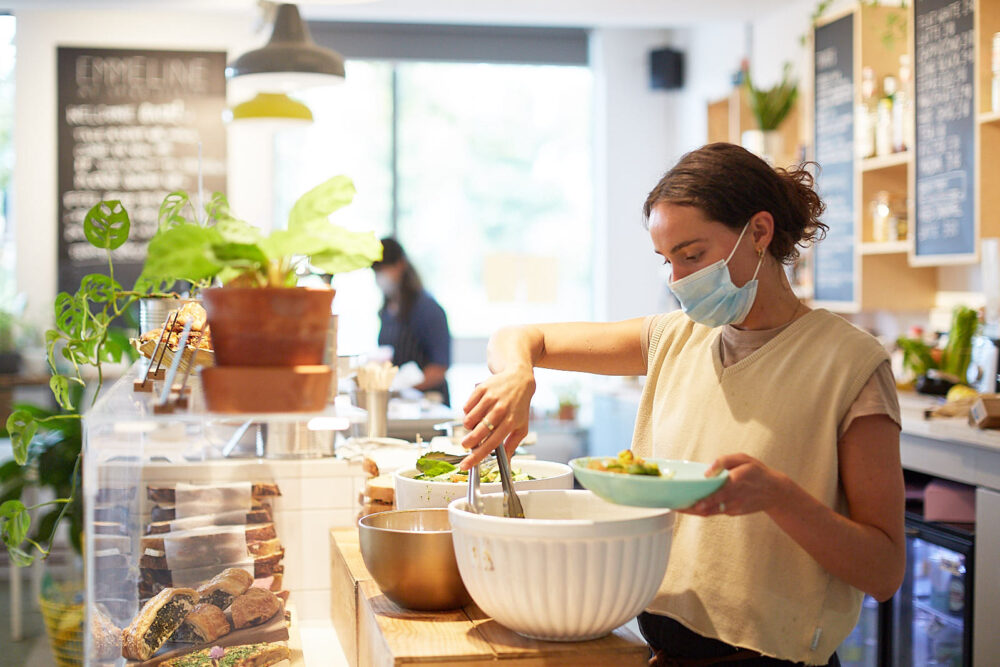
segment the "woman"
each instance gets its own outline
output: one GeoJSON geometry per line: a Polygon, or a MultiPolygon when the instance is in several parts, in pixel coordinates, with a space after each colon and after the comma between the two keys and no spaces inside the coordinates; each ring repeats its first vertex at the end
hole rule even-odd
{"type": "Polygon", "coordinates": [[[796,246],[820,238],[827,228],[818,219],[824,208],[805,170],[776,170],[738,146],[714,143],[685,155],[652,190],[643,208],[654,250],[673,269],[670,286],[684,311],[614,323],[570,323],[502,329],[490,340],[488,358],[493,375],[477,387],[466,404],[466,467],[503,442],[509,450],[526,434],[535,366],[604,374],[647,375],[631,448],[639,455],[712,462],[708,476],[727,468],[730,478],[719,490],[677,515],[667,573],[655,599],[639,618],[640,628],[656,655],[652,664],[674,665],[726,663],[839,665],[835,650],[857,622],[864,592],[881,601],[891,597],[902,581],[905,559],[902,474],[899,456],[899,410],[887,354],[875,339],[825,310],[810,310],[794,295],[782,266],[797,257],[796,246]]]}
{"type": "Polygon", "coordinates": [[[394,238],[382,238],[383,259],[373,264],[376,280],[384,296],[384,302],[379,314],[381,326],[377,343],[393,347],[393,364],[400,366],[408,362],[416,362],[425,378],[413,388],[423,391],[441,393],[443,404],[450,405],[448,386],[445,378],[451,357],[451,339],[446,315],[443,309],[423,287],[419,275],[409,261],[401,245],[394,238]]]}

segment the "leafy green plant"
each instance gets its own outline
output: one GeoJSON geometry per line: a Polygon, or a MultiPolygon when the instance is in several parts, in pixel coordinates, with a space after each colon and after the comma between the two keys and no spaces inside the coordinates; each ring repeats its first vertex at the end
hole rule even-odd
{"type": "MultiPolygon", "coordinates": [[[[48,412],[26,406],[18,406],[7,419],[6,429],[11,441],[14,458],[12,463],[20,468],[30,463],[38,470],[39,482],[54,488],[62,497],[27,508],[20,499],[20,492],[28,477],[7,463],[0,470],[0,483],[4,484],[0,505],[0,537],[13,561],[19,565],[28,565],[38,556],[47,557],[59,523],[72,510],[79,517],[79,502],[75,503],[81,458],[81,405],[87,384],[83,368],[94,367],[97,377],[91,401],[95,402],[104,378],[102,364],[137,357],[125,334],[112,326],[141,297],[174,295],[152,291],[150,282],[127,291],[115,280],[112,252],[127,241],[131,227],[129,215],[117,200],[100,202],[87,213],[84,222],[84,235],[91,244],[107,252],[108,274],[90,274],[84,277],[76,294],[62,292],[55,298],[55,327],[45,333],[47,360],[52,375],[48,384],[61,410],[57,412],[48,412]],[[29,536],[32,520],[29,511],[47,506],[55,506],[41,520],[38,527],[48,532],[48,545],[42,546],[42,535],[36,530],[37,539],[29,536]]],[[[72,539],[79,544],[79,520],[75,520],[76,532],[72,539]]]]}
{"type": "MultiPolygon", "coordinates": [[[[150,243],[142,277],[151,282],[171,282],[180,278],[196,284],[204,284],[217,278],[226,285],[249,287],[294,287],[299,267],[306,264],[323,273],[334,274],[367,267],[381,257],[381,245],[373,233],[352,232],[329,222],[328,216],[354,200],[355,188],[350,179],[344,176],[336,176],[313,188],[297,200],[291,210],[286,227],[265,235],[257,228],[232,216],[224,199],[218,202],[215,224],[193,222],[176,213],[161,215],[160,226],[150,243]]],[[[183,206],[184,195],[175,192],[178,198],[174,206],[183,206]]]]}
{"type": "Polygon", "coordinates": [[[791,62],[786,62],[783,68],[782,81],[769,89],[756,89],[748,69],[745,74],[745,83],[749,96],[748,102],[760,130],[769,131],[777,129],[794,106],[798,93],[797,83],[791,79],[791,62]]]}

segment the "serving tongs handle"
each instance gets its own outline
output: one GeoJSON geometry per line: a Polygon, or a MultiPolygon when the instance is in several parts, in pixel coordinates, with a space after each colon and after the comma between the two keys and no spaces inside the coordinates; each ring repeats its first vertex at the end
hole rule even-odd
{"type": "Polygon", "coordinates": [[[512,518],[525,518],[522,505],[513,486],[510,463],[505,447],[501,444],[494,452],[496,456],[498,463],[504,497],[504,516],[512,518]]]}
{"type": "Polygon", "coordinates": [[[479,488],[480,480],[480,468],[478,462],[469,471],[467,495],[467,499],[470,509],[477,514],[484,514],[484,505],[481,497],[479,488]]]}

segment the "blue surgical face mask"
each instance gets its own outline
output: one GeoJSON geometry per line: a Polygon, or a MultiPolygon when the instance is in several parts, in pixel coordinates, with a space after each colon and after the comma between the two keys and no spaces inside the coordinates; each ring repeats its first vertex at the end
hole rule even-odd
{"type": "Polygon", "coordinates": [[[720,260],[683,278],[668,284],[669,288],[678,300],[684,312],[693,320],[709,327],[715,327],[743,322],[754,303],[758,285],[756,278],[763,260],[763,252],[752,278],[743,287],[737,287],[732,280],[728,265],[749,225],[748,223],[743,229],[730,255],[724,260],[720,260]]]}

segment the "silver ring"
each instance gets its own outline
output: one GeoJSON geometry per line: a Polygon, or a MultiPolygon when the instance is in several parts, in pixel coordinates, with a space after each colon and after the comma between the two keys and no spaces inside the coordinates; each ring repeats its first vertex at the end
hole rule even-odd
{"type": "Polygon", "coordinates": [[[495,427],[488,419],[484,417],[482,421],[486,426],[488,430],[492,432],[493,431],[495,427]]]}
{"type": "Polygon", "coordinates": [[[718,506],[718,509],[719,513],[725,513],[726,509],[725,502],[720,502],[718,506]]]}

